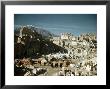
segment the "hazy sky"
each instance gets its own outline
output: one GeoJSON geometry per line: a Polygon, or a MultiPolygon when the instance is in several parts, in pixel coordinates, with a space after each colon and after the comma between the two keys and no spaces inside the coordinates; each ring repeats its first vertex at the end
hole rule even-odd
{"type": "Polygon", "coordinates": [[[97,33],[97,15],[95,14],[15,14],[14,17],[14,24],[17,25],[36,25],[36,26],[44,28],[44,29],[49,31],[55,34],[59,35],[60,33],[67,32],[71,33],[75,35],[78,35],[82,33],[86,33],[90,32],[97,33]]]}

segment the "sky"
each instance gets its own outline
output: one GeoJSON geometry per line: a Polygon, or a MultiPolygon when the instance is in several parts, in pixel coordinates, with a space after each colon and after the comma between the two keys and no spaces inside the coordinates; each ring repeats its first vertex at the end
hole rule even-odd
{"type": "Polygon", "coordinates": [[[96,33],[97,33],[97,14],[15,14],[14,17],[14,25],[34,25],[38,27],[42,28],[49,31],[49,32],[53,33],[57,35],[61,35],[59,34],[67,32],[69,33],[72,33],[74,35],[78,35],[86,33],[91,33],[89,32],[96,33]]]}

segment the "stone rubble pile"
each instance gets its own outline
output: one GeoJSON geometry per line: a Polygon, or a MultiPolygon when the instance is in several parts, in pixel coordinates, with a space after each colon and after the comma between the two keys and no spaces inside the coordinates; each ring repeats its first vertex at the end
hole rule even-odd
{"type": "Polygon", "coordinates": [[[73,36],[72,34],[64,33],[59,37],[54,37],[50,40],[55,44],[58,45],[68,50],[68,51],[66,54],[65,52],[61,53],[62,52],[57,53],[53,53],[46,55],[42,55],[42,57],[37,59],[31,59],[27,58],[19,59],[15,59],[15,66],[17,67],[21,67],[26,70],[24,76],[30,76],[32,75],[37,76],[41,75],[46,76],[48,76],[48,72],[49,72],[47,68],[43,68],[37,67],[36,69],[35,65],[44,66],[51,66],[53,68],[57,68],[60,70],[56,73],[51,75],[56,76],[96,76],[97,74],[97,42],[96,35],[90,33],[81,35],[77,37],[73,36]]]}

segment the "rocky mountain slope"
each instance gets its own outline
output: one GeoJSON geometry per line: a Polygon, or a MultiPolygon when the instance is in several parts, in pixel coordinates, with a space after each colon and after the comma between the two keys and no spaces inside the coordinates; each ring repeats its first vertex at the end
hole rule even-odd
{"type": "Polygon", "coordinates": [[[41,33],[34,29],[27,27],[23,27],[22,33],[22,37],[19,37],[20,33],[20,29],[16,29],[14,35],[14,58],[22,58],[24,57],[37,58],[44,54],[44,55],[47,54],[58,52],[61,51],[59,52],[64,52],[62,51],[66,52],[67,50],[61,47],[56,45],[48,39],[53,36],[49,33],[45,31],[43,32],[45,33],[41,33]]]}

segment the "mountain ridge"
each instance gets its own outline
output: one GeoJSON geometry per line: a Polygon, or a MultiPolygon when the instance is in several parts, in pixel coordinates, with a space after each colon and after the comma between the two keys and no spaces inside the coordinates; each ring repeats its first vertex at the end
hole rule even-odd
{"type": "Polygon", "coordinates": [[[14,56],[15,60],[17,58],[22,58],[26,57],[27,59],[27,57],[36,58],[40,57],[40,56],[52,53],[59,52],[59,51],[61,52],[65,52],[63,51],[67,52],[67,50],[55,44],[51,41],[45,37],[44,37],[35,30],[34,30],[30,28],[30,29],[26,27],[24,27],[20,30],[17,30],[17,34],[15,31],[14,38],[14,56]],[[22,34],[20,33],[22,30],[22,34]]]}
{"type": "Polygon", "coordinates": [[[34,31],[36,31],[44,37],[49,37],[58,36],[56,35],[55,34],[48,31],[43,28],[32,25],[22,25],[24,26],[20,25],[15,25],[14,28],[15,33],[19,31],[21,28],[25,27],[34,31]]]}

